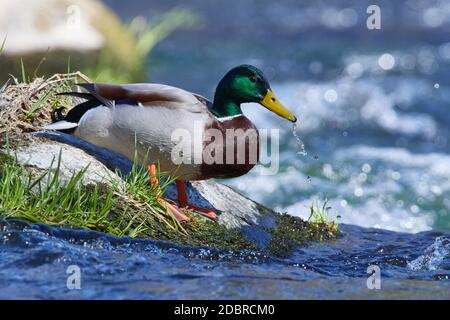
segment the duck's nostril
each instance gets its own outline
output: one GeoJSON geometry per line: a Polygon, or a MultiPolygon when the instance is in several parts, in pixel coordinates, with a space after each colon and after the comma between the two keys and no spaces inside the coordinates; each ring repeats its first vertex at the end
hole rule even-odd
{"type": "Polygon", "coordinates": [[[276,98],[271,98],[272,102],[275,102],[276,100],[276,98]]]}

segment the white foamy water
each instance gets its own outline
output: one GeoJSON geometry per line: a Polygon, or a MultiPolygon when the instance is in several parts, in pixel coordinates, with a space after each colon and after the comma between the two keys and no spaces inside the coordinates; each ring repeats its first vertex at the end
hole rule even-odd
{"type": "MultiPolygon", "coordinates": [[[[393,231],[413,233],[424,231],[431,230],[433,219],[431,214],[414,215],[408,210],[404,208],[397,208],[386,205],[375,199],[369,199],[364,203],[349,205],[346,199],[330,199],[329,206],[331,207],[330,211],[334,217],[340,217],[337,221],[341,223],[352,224],[364,227],[373,228],[379,228],[393,231]]],[[[305,219],[309,218],[308,209],[312,202],[320,199],[313,197],[285,208],[285,211],[293,215],[297,215],[305,219]]]]}
{"type": "Polygon", "coordinates": [[[283,85],[274,88],[283,102],[293,110],[294,114],[300,117],[299,125],[303,133],[323,129],[331,122],[344,129],[357,125],[366,126],[389,133],[396,133],[427,138],[433,137],[436,133],[437,127],[436,123],[432,117],[425,113],[400,111],[395,106],[401,106],[407,110],[418,95],[422,95],[433,87],[420,82],[416,82],[408,84],[406,80],[387,91],[380,84],[373,80],[361,80],[343,77],[336,81],[325,83],[316,83],[302,82],[283,85]],[[331,90],[338,93],[336,99],[330,99],[327,93],[331,90]]]}
{"type": "Polygon", "coordinates": [[[446,237],[442,236],[437,238],[433,244],[425,250],[424,254],[412,261],[408,262],[408,268],[414,271],[426,270],[427,271],[434,271],[439,269],[441,265],[444,261],[450,254],[450,240],[446,237]]]}
{"type": "Polygon", "coordinates": [[[306,174],[292,166],[274,176],[264,176],[253,174],[239,178],[234,185],[254,198],[265,203],[269,202],[276,205],[278,210],[305,218],[309,217],[309,205],[316,200],[322,200],[326,197],[330,198],[331,213],[335,216],[340,216],[339,222],[364,226],[413,233],[432,229],[439,215],[445,216],[450,210],[450,204],[442,195],[450,195],[450,156],[439,154],[414,154],[402,149],[384,148],[374,148],[362,146],[358,146],[336,151],[332,158],[335,164],[326,163],[321,165],[321,172],[312,177],[311,183],[306,182],[306,174]],[[426,209],[439,199],[441,199],[441,211],[426,209]],[[283,203],[288,197],[290,204],[283,203]]]}

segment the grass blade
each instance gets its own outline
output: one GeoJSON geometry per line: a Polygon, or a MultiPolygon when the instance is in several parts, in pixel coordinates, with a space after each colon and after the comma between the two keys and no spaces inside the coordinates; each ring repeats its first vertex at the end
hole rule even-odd
{"type": "Polygon", "coordinates": [[[27,117],[29,117],[33,115],[36,112],[43,107],[45,103],[53,94],[53,90],[51,89],[50,89],[38,100],[32,104],[30,109],[27,114],[27,117]]]}
{"type": "Polygon", "coordinates": [[[0,47],[0,54],[1,54],[5,46],[6,41],[7,37],[7,35],[6,35],[2,42],[1,46],[0,47]]]}
{"type": "Polygon", "coordinates": [[[22,83],[26,83],[27,81],[26,77],[26,73],[24,63],[22,58],[20,59],[21,65],[22,81],[22,83]]]}

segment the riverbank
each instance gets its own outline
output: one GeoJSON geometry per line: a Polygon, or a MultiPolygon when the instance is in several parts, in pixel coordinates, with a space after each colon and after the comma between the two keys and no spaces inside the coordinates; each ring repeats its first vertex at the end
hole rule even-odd
{"type": "Polygon", "coordinates": [[[49,122],[51,111],[57,108],[69,108],[72,104],[71,98],[55,95],[59,92],[67,91],[79,80],[90,81],[87,77],[78,72],[64,75],[56,75],[46,80],[38,79],[28,84],[14,79],[0,91],[0,136],[2,143],[2,162],[0,168],[0,210],[3,218],[12,218],[52,225],[88,229],[119,237],[126,236],[137,238],[167,241],[185,245],[238,250],[255,250],[278,256],[286,256],[299,245],[311,241],[333,239],[340,234],[336,221],[328,221],[325,207],[312,207],[310,221],[278,213],[242,196],[230,188],[214,182],[194,182],[189,187],[190,197],[215,209],[219,214],[218,223],[208,221],[194,213],[186,212],[191,218],[190,223],[179,223],[158,201],[164,194],[171,199],[176,198],[170,182],[174,179],[158,173],[165,182],[158,188],[149,188],[149,175],[141,167],[110,151],[93,146],[72,136],[61,133],[45,133],[40,130],[41,125],[49,122]]]}

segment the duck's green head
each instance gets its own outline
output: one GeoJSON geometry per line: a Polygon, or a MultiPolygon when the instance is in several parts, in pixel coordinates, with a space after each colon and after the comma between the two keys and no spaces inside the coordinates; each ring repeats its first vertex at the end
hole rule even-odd
{"type": "Polygon", "coordinates": [[[251,65],[242,65],[232,69],[222,78],[217,87],[211,112],[219,118],[242,114],[240,106],[243,103],[255,102],[260,104],[271,111],[284,118],[292,122],[296,122],[296,117],[285,107],[281,103],[275,96],[271,89],[269,84],[262,71],[251,65]]]}

